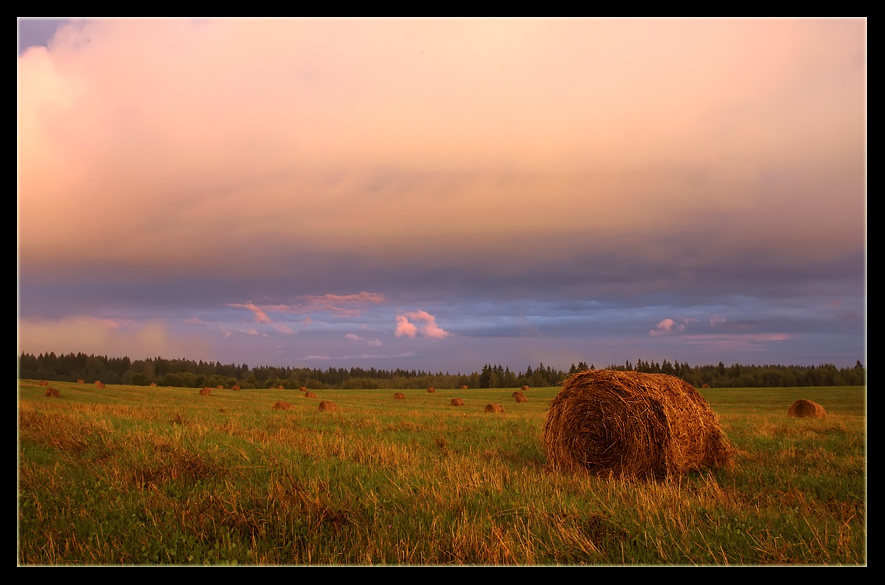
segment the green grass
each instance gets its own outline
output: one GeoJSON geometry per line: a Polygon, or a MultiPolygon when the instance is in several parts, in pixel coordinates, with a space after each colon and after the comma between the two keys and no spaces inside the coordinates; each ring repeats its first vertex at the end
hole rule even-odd
{"type": "Polygon", "coordinates": [[[738,451],[732,466],[656,484],[549,472],[540,436],[547,404],[558,388],[530,389],[527,403],[514,403],[511,389],[406,391],[406,400],[393,400],[393,390],[326,390],[311,399],[296,390],[213,390],[211,396],[199,396],[196,389],[110,386],[104,389],[70,383],[53,383],[62,396],[48,399],[35,381],[19,381],[18,504],[18,564],[23,565],[190,565],[194,564],[283,565],[853,565],[866,564],[866,449],[865,388],[709,389],[702,390],[738,451]],[[801,396],[822,404],[830,414],[824,421],[786,418],[788,405],[801,396]],[[317,412],[321,399],[335,401],[338,412],[317,412]],[[482,412],[490,401],[504,406],[504,415],[482,412]],[[278,398],[294,404],[292,411],[272,410],[278,398]],[[452,397],[463,397],[465,407],[450,406],[452,397]]]}

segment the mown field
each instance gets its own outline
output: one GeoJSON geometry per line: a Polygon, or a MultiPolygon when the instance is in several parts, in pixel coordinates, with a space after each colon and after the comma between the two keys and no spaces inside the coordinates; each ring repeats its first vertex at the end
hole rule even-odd
{"type": "Polygon", "coordinates": [[[529,389],[526,403],[515,403],[512,389],[404,391],[405,399],[394,399],[394,390],[319,390],[313,399],[296,390],[215,390],[201,397],[197,389],[50,383],[61,395],[48,398],[37,380],[18,380],[18,565],[866,565],[866,412],[864,387],[702,389],[737,452],[730,466],[655,483],[547,471],[541,431],[548,402],[558,388],[529,389]],[[786,409],[799,397],[819,402],[829,413],[825,420],[788,418],[786,409]],[[320,400],[336,402],[337,412],[319,412],[320,400]],[[503,415],[483,412],[487,403],[502,404],[503,415]],[[291,403],[290,411],[272,408],[277,399],[291,403]],[[464,407],[449,404],[455,398],[464,398],[464,407]]]}

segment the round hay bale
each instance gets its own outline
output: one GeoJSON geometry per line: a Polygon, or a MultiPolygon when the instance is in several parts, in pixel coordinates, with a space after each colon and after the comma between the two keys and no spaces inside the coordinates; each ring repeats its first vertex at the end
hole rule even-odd
{"type": "Polygon", "coordinates": [[[484,411],[488,413],[503,413],[504,411],[503,406],[498,404],[486,404],[484,411]]]}
{"type": "Polygon", "coordinates": [[[158,385],[154,382],[152,382],[148,385],[151,387],[155,387],[158,385]]]}
{"type": "Polygon", "coordinates": [[[305,392],[304,397],[307,398],[316,398],[316,395],[312,392],[308,392],[305,392]]]}
{"type": "Polygon", "coordinates": [[[77,382],[79,384],[84,384],[85,382],[85,380],[83,379],[78,379],[77,382]]]}
{"type": "Polygon", "coordinates": [[[324,400],[319,403],[318,407],[318,411],[323,411],[330,412],[337,411],[337,405],[333,402],[324,400]]]}
{"type": "Polygon", "coordinates": [[[241,389],[239,385],[234,385],[233,387],[232,385],[232,390],[237,391],[239,391],[241,389]]]}
{"type": "Polygon", "coordinates": [[[461,389],[464,390],[468,389],[468,386],[467,385],[463,385],[462,384],[461,389]]]}
{"type": "Polygon", "coordinates": [[[524,392],[530,390],[530,387],[527,385],[523,385],[521,388],[522,391],[524,392]]]}
{"type": "Polygon", "coordinates": [[[788,409],[788,416],[800,418],[816,418],[821,419],[826,418],[827,414],[825,410],[821,405],[809,400],[803,399],[798,399],[788,409]]]}
{"type": "Polygon", "coordinates": [[[703,389],[709,389],[710,387],[710,385],[706,383],[705,382],[702,386],[703,389]]]}
{"type": "Polygon", "coordinates": [[[428,393],[435,393],[435,388],[433,387],[428,387],[427,390],[428,393]]]}
{"type": "Polygon", "coordinates": [[[451,405],[454,406],[462,406],[465,404],[464,403],[463,399],[459,398],[454,398],[452,399],[451,400],[451,405]]]}
{"type": "Polygon", "coordinates": [[[662,479],[697,469],[721,467],[727,463],[732,450],[712,410],[694,387],[680,379],[669,375],[607,370],[591,370],[577,373],[568,378],[550,404],[543,428],[543,439],[548,463],[552,468],[564,471],[582,469],[595,473],[629,477],[662,479]]]}
{"type": "Polygon", "coordinates": [[[100,381],[96,380],[94,384],[95,387],[98,388],[105,388],[105,384],[100,381]]]}
{"type": "Polygon", "coordinates": [[[207,387],[203,387],[199,392],[199,395],[204,396],[212,395],[211,394],[211,389],[207,387]]]}
{"type": "Polygon", "coordinates": [[[293,408],[292,404],[285,401],[279,400],[274,403],[273,408],[274,409],[285,410],[289,410],[293,408]]]}
{"type": "Polygon", "coordinates": [[[223,389],[223,385],[217,385],[217,389],[223,389]]]}
{"type": "Polygon", "coordinates": [[[394,399],[405,399],[405,397],[404,393],[398,392],[397,391],[394,395],[394,399]]]}
{"type": "Polygon", "coordinates": [[[514,402],[521,403],[527,402],[527,398],[521,391],[517,391],[512,394],[512,396],[515,400],[516,401],[514,402]]]}
{"type": "Polygon", "coordinates": [[[48,386],[48,382],[46,381],[41,380],[40,382],[39,380],[39,386],[48,386]]]}
{"type": "Polygon", "coordinates": [[[299,391],[304,392],[308,391],[306,390],[308,389],[304,386],[300,386],[299,389],[299,391]]]}
{"type": "Polygon", "coordinates": [[[48,387],[45,393],[46,398],[47,397],[60,397],[60,395],[59,390],[56,389],[52,387],[48,387]]]}

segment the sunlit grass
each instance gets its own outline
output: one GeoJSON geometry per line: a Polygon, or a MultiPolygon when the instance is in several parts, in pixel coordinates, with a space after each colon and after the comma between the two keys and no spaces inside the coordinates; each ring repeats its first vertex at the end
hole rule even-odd
{"type": "Polygon", "coordinates": [[[395,401],[392,390],[321,390],[313,400],[294,390],[217,390],[200,397],[196,389],[113,386],[100,390],[84,385],[57,383],[62,396],[48,399],[36,382],[19,384],[19,564],[176,564],[304,565],[308,564],[651,565],[866,564],[865,404],[863,388],[820,389],[703,390],[738,451],[730,467],[656,484],[575,474],[548,472],[540,433],[547,405],[557,388],[530,389],[528,403],[516,404],[509,396],[514,389],[414,391],[395,401]],[[785,411],[798,392],[828,407],[825,420],[789,419],[785,411]],[[336,401],[338,412],[317,412],[319,399],[336,401]],[[489,401],[505,405],[504,415],[482,412],[489,401]],[[291,411],[272,410],[278,398],[294,404],[291,411]],[[450,406],[451,397],[464,397],[464,407],[450,406]]]}

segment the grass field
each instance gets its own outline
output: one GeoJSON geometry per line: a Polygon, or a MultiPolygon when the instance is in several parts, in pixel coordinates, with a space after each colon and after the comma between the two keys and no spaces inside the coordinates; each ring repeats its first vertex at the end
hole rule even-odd
{"type": "Polygon", "coordinates": [[[702,389],[737,452],[731,466],[655,484],[547,471],[541,434],[546,408],[558,388],[529,389],[525,404],[510,397],[515,389],[404,391],[405,399],[394,399],[394,390],[319,390],[313,399],[296,390],[213,390],[210,396],[200,396],[197,389],[50,383],[61,395],[49,398],[36,380],[18,381],[18,565],[865,565],[867,561],[866,514],[866,408],[864,387],[702,389]],[[786,409],[799,397],[819,402],[830,415],[824,420],[788,418],[786,409]],[[321,399],[336,402],[337,412],[318,412],[321,399]],[[487,403],[502,404],[504,414],[484,413],[487,403]],[[292,403],[290,411],[271,408],[278,399],[292,403]],[[464,406],[450,406],[455,397],[464,398],[464,406]]]}

